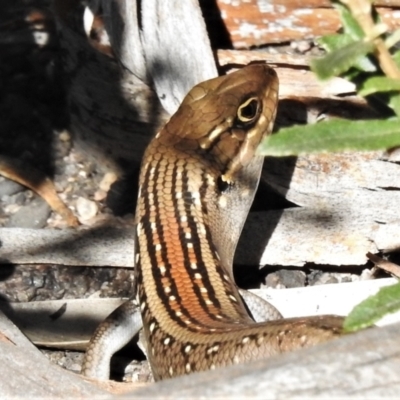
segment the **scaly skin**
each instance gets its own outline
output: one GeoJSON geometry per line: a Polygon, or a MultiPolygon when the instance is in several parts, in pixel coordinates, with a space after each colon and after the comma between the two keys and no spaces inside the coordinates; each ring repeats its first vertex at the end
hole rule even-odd
{"type": "Polygon", "coordinates": [[[256,154],[256,149],[262,139],[272,131],[278,99],[278,80],[275,72],[264,64],[252,64],[234,73],[201,83],[191,90],[176,113],[152,141],[144,154],[140,179],[140,189],[136,214],[138,254],[137,267],[139,300],[150,362],[156,380],[271,356],[280,353],[323,342],[341,334],[343,318],[334,316],[312,317],[256,323],[249,316],[242,302],[232,276],[232,263],[234,251],[259,181],[263,159],[256,154]]]}

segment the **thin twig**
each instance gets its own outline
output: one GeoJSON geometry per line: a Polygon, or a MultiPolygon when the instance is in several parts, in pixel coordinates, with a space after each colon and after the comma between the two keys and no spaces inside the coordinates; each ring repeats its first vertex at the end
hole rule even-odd
{"type": "Polygon", "coordinates": [[[368,259],[374,263],[376,267],[377,267],[391,274],[397,278],[400,278],[400,266],[389,261],[379,257],[369,252],[366,255],[368,259]]]}
{"type": "Polygon", "coordinates": [[[341,0],[342,3],[348,6],[351,12],[365,33],[367,39],[373,39],[375,46],[375,53],[381,68],[387,77],[396,79],[400,79],[400,72],[384,42],[380,36],[376,37],[376,27],[372,17],[371,10],[372,5],[370,0],[341,0]]]}

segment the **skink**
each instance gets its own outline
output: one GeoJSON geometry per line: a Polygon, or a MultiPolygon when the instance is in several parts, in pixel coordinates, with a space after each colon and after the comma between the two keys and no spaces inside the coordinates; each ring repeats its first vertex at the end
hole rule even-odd
{"type": "Polygon", "coordinates": [[[234,251],[259,181],[263,160],[255,151],[262,139],[272,131],[278,100],[278,79],[275,72],[265,64],[253,64],[233,73],[204,82],[194,87],[185,98],[178,110],[150,143],[143,158],[136,215],[137,229],[137,250],[136,267],[139,303],[147,346],[147,354],[156,380],[272,356],[277,354],[326,341],[341,334],[343,318],[334,316],[311,317],[255,323],[246,310],[233,279],[232,266],[234,251]]]}

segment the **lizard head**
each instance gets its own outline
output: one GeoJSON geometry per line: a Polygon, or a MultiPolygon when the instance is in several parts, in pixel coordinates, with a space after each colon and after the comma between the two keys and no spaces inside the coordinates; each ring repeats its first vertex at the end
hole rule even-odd
{"type": "Polygon", "coordinates": [[[200,151],[215,162],[221,172],[221,180],[229,184],[234,182],[236,173],[251,161],[262,138],[271,133],[275,117],[278,98],[278,79],[275,71],[265,64],[251,64],[230,74],[205,81],[192,88],[183,101],[177,112],[173,115],[160,134],[160,140],[166,145],[172,145],[180,150],[191,149],[200,151]]]}

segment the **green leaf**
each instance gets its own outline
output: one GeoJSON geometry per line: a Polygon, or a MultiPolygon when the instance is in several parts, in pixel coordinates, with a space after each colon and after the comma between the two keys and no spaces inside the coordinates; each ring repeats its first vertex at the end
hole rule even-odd
{"type": "Polygon", "coordinates": [[[400,310],[400,282],[393,285],[381,288],[377,294],[366,299],[356,306],[354,308],[347,317],[344,322],[344,328],[345,332],[353,332],[370,326],[387,314],[396,312],[400,310]]]}
{"type": "Polygon", "coordinates": [[[394,111],[399,118],[400,116],[400,93],[395,93],[397,94],[393,94],[390,96],[389,105],[394,111]]]}
{"type": "Polygon", "coordinates": [[[396,79],[384,77],[378,76],[380,77],[373,77],[365,81],[359,91],[360,96],[366,96],[378,92],[383,92],[400,91],[400,79],[396,79]]]}
{"type": "Polygon", "coordinates": [[[364,34],[363,30],[357,20],[346,6],[338,2],[334,1],[333,3],[334,7],[338,10],[340,14],[340,18],[342,23],[344,32],[350,35],[354,40],[358,40],[363,38],[364,34]]]}
{"type": "MultiPolygon", "coordinates": [[[[333,34],[331,35],[326,35],[318,39],[318,44],[323,48],[329,53],[331,53],[354,43],[354,39],[351,35],[347,34],[333,34]]],[[[361,71],[368,72],[375,72],[376,68],[374,64],[370,61],[368,57],[364,56],[359,58],[354,64],[354,67],[361,71]]],[[[351,75],[350,77],[346,75],[347,78],[351,80],[351,75]]],[[[352,74],[355,72],[353,70],[352,74]]],[[[356,71],[356,75],[358,74],[356,71]]]]}
{"type": "Polygon", "coordinates": [[[318,39],[317,38],[317,43],[322,47],[328,52],[331,52],[339,49],[354,42],[354,40],[350,35],[346,34],[330,34],[332,35],[327,35],[323,36],[318,39]]]}
{"type": "Polygon", "coordinates": [[[334,76],[337,76],[346,71],[351,67],[356,66],[360,59],[373,50],[373,43],[362,41],[358,41],[349,44],[336,51],[332,52],[321,58],[312,60],[310,63],[311,68],[317,75],[321,79],[328,79],[334,76]]]}
{"type": "Polygon", "coordinates": [[[277,134],[272,135],[263,140],[258,149],[258,153],[262,155],[277,156],[283,156],[329,152],[339,152],[352,150],[359,151],[368,151],[392,148],[400,145],[400,119],[382,120],[374,120],[354,121],[335,119],[336,120],[325,121],[317,124],[304,126],[296,126],[280,130],[277,134]]]}
{"type": "Polygon", "coordinates": [[[376,66],[371,62],[369,58],[365,56],[366,57],[362,57],[355,63],[354,67],[361,71],[366,72],[373,73],[371,72],[376,72],[377,70],[376,66]]]}

